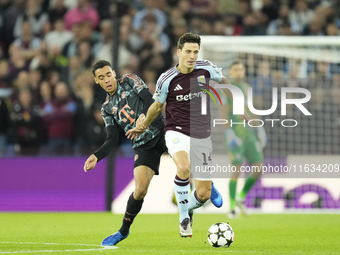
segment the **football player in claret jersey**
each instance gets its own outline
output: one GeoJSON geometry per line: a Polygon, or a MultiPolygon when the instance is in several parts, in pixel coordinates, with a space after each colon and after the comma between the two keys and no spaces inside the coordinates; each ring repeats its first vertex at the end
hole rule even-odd
{"type": "MultiPolygon", "coordinates": [[[[174,182],[174,188],[180,216],[180,236],[185,237],[192,236],[192,214],[193,210],[200,207],[210,198],[215,205],[222,206],[222,198],[212,183],[210,172],[203,178],[195,178],[195,166],[211,166],[211,161],[212,143],[210,137],[210,119],[209,96],[208,98],[208,111],[206,115],[201,115],[201,100],[202,90],[197,89],[197,81],[202,81],[207,84],[210,79],[222,84],[230,84],[227,78],[223,76],[220,69],[208,61],[197,61],[200,45],[201,38],[197,35],[192,33],[186,33],[180,37],[177,47],[177,54],[179,58],[179,63],[162,74],[158,79],[154,96],[155,101],[150,107],[144,120],[141,117],[137,122],[137,128],[144,129],[150,126],[162,110],[163,105],[166,101],[166,111],[165,138],[168,151],[177,167],[177,172],[174,182]],[[190,189],[189,180],[190,172],[192,172],[196,189],[190,194],[190,189]]],[[[232,99],[231,92],[225,88],[224,92],[232,99]]],[[[249,121],[249,116],[246,115],[242,117],[249,121]]]]}
{"type": "MultiPolygon", "coordinates": [[[[267,139],[265,131],[263,127],[256,127],[253,131],[247,124],[245,127],[241,125],[232,125],[232,128],[228,122],[225,126],[225,143],[227,148],[228,154],[233,166],[236,166],[236,172],[233,172],[229,183],[230,210],[228,213],[228,218],[235,218],[238,212],[234,207],[238,207],[243,214],[248,215],[244,201],[246,196],[261,175],[261,171],[250,173],[246,178],[245,183],[240,193],[236,195],[236,191],[237,181],[244,158],[246,159],[248,163],[261,169],[263,161],[263,149],[266,145],[267,139]]],[[[236,61],[230,66],[229,73],[232,80],[232,85],[236,86],[241,89],[244,95],[247,95],[247,90],[249,86],[244,80],[245,76],[245,66],[240,62],[236,61]]],[[[224,96],[222,97],[223,105],[220,109],[222,118],[230,120],[234,123],[242,122],[239,116],[233,114],[233,103],[224,96]]],[[[256,119],[260,118],[257,116],[252,116],[256,119]]]]}
{"type": "MultiPolygon", "coordinates": [[[[100,85],[108,94],[105,102],[102,107],[102,116],[105,122],[107,137],[103,145],[86,160],[84,167],[85,172],[96,167],[97,162],[107,156],[112,149],[117,145],[118,139],[118,125],[126,132],[135,127],[137,118],[145,115],[149,107],[153,102],[152,96],[144,82],[136,74],[126,74],[116,81],[116,75],[109,62],[101,60],[95,63],[93,67],[93,73],[96,83],[100,85]]],[[[129,234],[130,226],[136,216],[140,211],[151,180],[155,174],[158,175],[161,154],[166,151],[166,147],[164,137],[164,121],[162,115],[159,113],[155,120],[147,130],[140,130],[146,132],[135,132],[127,138],[132,138],[132,145],[135,153],[134,170],[135,189],[128,199],[126,210],[121,228],[115,233],[107,237],[103,240],[102,245],[114,245],[126,238],[129,234]]]]}

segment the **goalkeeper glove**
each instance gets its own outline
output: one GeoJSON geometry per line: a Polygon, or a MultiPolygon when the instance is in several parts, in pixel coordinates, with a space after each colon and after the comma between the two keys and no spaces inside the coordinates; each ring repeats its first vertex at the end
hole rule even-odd
{"type": "Polygon", "coordinates": [[[267,142],[267,137],[266,132],[263,126],[255,128],[255,133],[261,145],[262,149],[266,146],[267,142]]]}
{"type": "Polygon", "coordinates": [[[227,130],[226,128],[224,135],[225,133],[225,141],[226,145],[230,151],[236,149],[242,145],[242,140],[236,135],[234,130],[232,128],[228,128],[227,130]]]}

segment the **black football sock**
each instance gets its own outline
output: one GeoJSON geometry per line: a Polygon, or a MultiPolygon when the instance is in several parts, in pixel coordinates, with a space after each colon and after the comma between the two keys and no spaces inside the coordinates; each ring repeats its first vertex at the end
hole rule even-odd
{"type": "Polygon", "coordinates": [[[123,219],[123,223],[119,231],[123,236],[126,236],[128,233],[130,227],[133,222],[133,221],[136,216],[140,211],[144,200],[135,200],[132,193],[129,198],[127,204],[126,211],[123,219]]]}

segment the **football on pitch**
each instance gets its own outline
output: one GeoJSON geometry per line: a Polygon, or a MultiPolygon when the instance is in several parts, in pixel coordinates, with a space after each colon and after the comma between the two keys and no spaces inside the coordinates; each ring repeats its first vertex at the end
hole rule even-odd
{"type": "Polygon", "coordinates": [[[234,232],[231,226],[225,223],[221,222],[220,223],[216,223],[211,226],[208,231],[208,235],[207,237],[209,242],[211,246],[216,247],[228,247],[233,243],[234,239],[234,232]]]}

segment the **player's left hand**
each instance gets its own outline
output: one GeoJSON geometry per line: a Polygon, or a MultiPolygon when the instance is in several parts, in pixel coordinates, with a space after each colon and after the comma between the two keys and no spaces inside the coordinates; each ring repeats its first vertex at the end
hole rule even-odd
{"type": "Polygon", "coordinates": [[[129,130],[128,130],[125,135],[126,135],[128,139],[132,139],[130,140],[136,139],[138,138],[140,134],[144,133],[146,129],[141,129],[137,127],[134,128],[129,130]]]}

